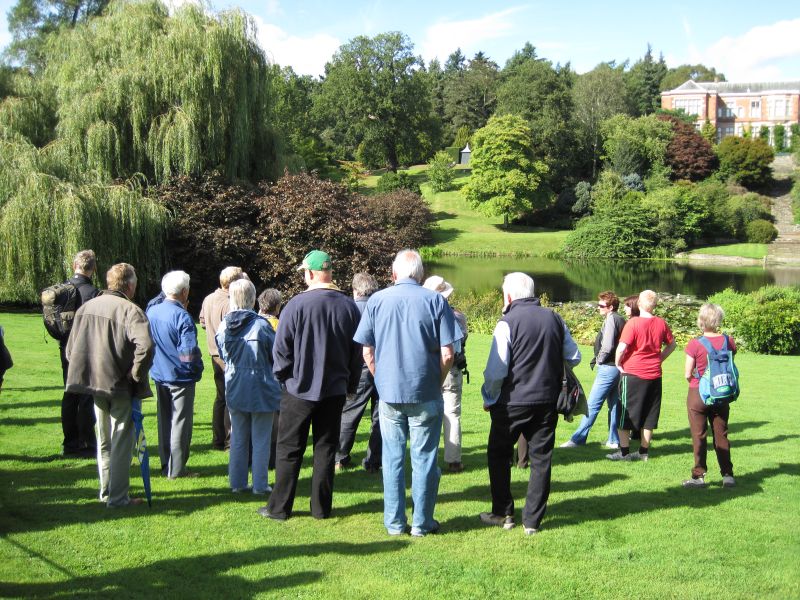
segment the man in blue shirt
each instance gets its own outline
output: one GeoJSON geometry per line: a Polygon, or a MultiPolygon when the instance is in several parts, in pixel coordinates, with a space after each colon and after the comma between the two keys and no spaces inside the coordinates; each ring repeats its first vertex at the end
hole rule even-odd
{"type": "Polygon", "coordinates": [[[424,274],[421,256],[415,250],[403,250],[397,254],[392,266],[393,286],[374,294],[367,303],[354,339],[363,345],[363,354],[366,365],[373,374],[380,399],[380,425],[383,441],[384,523],[389,535],[402,535],[407,527],[405,508],[405,448],[409,438],[411,445],[413,517],[410,535],[419,537],[438,531],[439,524],[433,517],[441,472],[437,464],[437,453],[442,422],[443,402],[441,387],[453,361],[453,342],[463,337],[443,296],[421,286],[424,274]]]}
{"type": "Polygon", "coordinates": [[[155,355],[150,374],[156,384],[157,396],[157,414],[159,434],[159,452],[162,473],[170,479],[190,475],[186,469],[193,426],[193,412],[196,382],[202,377],[203,363],[197,341],[196,325],[185,307],[188,300],[190,276],[182,271],[171,271],[162,278],[162,290],[165,295],[164,301],[150,306],[147,311],[151,333],[155,346],[155,355]]]}
{"type": "Polygon", "coordinates": [[[505,277],[502,289],[504,303],[503,316],[495,328],[481,391],[485,409],[491,414],[491,425],[487,449],[492,506],[492,511],[479,514],[481,522],[508,530],[514,527],[514,505],[510,484],[510,460],[515,442],[521,433],[528,443],[531,473],[522,517],[525,533],[529,535],[537,533],[545,513],[550,490],[552,452],[557,421],[556,402],[561,389],[565,362],[574,367],[580,363],[581,354],[565,323],[554,311],[542,307],[535,296],[533,279],[524,273],[511,273],[505,277]]]}

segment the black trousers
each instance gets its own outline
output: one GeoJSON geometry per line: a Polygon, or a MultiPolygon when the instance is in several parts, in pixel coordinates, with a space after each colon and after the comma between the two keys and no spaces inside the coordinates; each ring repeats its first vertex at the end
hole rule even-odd
{"type": "MultiPolygon", "coordinates": [[[[96,438],[94,429],[95,421],[94,403],[92,395],[87,395],[64,392],[61,407],[61,420],[63,435],[63,450],[67,453],[73,453],[81,451],[96,452],[96,438]]],[[[65,353],[65,344],[60,344],[60,355],[64,385],[66,385],[67,375],[69,365],[65,353]]]]}
{"type": "Polygon", "coordinates": [[[369,441],[365,459],[362,463],[364,467],[381,467],[382,441],[380,429],[379,408],[379,398],[372,375],[365,365],[362,369],[358,386],[355,395],[352,399],[345,402],[342,412],[341,425],[338,447],[336,454],[336,462],[340,462],[346,465],[351,462],[350,453],[354,444],[359,424],[367,406],[371,401],[371,423],[369,441]]]}
{"type": "Polygon", "coordinates": [[[212,448],[222,450],[230,448],[230,434],[231,428],[230,415],[227,409],[225,397],[225,382],[224,378],[225,364],[218,356],[212,356],[213,371],[216,390],[216,397],[213,405],[212,420],[212,448]]]}
{"type": "Polygon", "coordinates": [[[313,454],[313,465],[310,504],[312,517],[327,518],[331,514],[334,474],[335,454],[339,438],[341,416],[345,396],[334,396],[315,401],[307,401],[287,394],[282,398],[276,455],[275,481],[268,505],[269,512],[277,518],[289,518],[292,512],[300,470],[308,441],[309,428],[312,432],[313,454]]]}
{"type": "Polygon", "coordinates": [[[514,502],[511,492],[511,474],[510,459],[513,454],[513,447],[520,434],[527,440],[530,465],[530,475],[522,518],[524,526],[538,529],[545,513],[551,485],[551,461],[558,415],[554,404],[517,406],[495,405],[490,409],[491,421],[487,452],[492,500],[492,512],[497,515],[514,515],[514,502]]]}

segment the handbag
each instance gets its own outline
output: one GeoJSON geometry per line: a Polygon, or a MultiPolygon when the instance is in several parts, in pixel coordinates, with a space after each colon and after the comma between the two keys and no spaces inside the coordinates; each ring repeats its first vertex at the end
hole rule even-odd
{"type": "Polygon", "coordinates": [[[583,388],[569,365],[564,362],[564,368],[562,380],[562,387],[557,400],[556,407],[557,412],[565,416],[565,420],[572,421],[573,415],[580,412],[581,399],[585,415],[586,397],[583,388]]]}
{"type": "Polygon", "coordinates": [[[2,374],[13,366],[13,361],[9,351],[6,346],[4,340],[4,332],[2,327],[0,327],[0,377],[2,377],[2,374]]]}

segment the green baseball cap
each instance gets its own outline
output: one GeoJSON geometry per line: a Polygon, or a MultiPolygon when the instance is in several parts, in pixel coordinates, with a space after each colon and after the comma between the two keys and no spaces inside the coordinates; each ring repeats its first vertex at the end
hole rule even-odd
{"type": "Polygon", "coordinates": [[[301,264],[296,270],[325,271],[331,270],[332,266],[332,262],[330,256],[325,252],[318,250],[312,250],[306,254],[301,264]]]}

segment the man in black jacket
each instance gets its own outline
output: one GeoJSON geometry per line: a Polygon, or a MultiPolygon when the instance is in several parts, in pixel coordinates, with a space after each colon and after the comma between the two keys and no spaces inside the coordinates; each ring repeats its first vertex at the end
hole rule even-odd
{"type": "MultiPolygon", "coordinates": [[[[65,391],[62,398],[61,419],[63,434],[63,456],[75,458],[95,458],[97,454],[96,439],[94,430],[95,418],[93,397],[89,395],[71,393],[65,391]]],[[[93,285],[91,280],[96,270],[96,255],[91,249],[79,251],[75,256],[72,265],[74,274],[68,281],[75,286],[77,293],[75,309],[99,294],[99,290],[93,285]]],[[[64,385],[66,385],[69,364],[66,357],[65,351],[69,337],[68,334],[59,344],[64,385]]]]}
{"type": "Polygon", "coordinates": [[[504,302],[503,317],[495,328],[481,391],[485,409],[492,416],[487,450],[492,504],[492,511],[481,513],[480,518],[483,523],[509,529],[514,528],[514,505],[510,484],[510,462],[515,442],[521,433],[528,443],[531,473],[522,517],[525,533],[529,535],[537,533],[544,515],[550,490],[551,462],[557,420],[556,403],[561,388],[565,362],[574,367],[580,363],[581,354],[565,323],[554,311],[542,307],[534,294],[534,281],[525,273],[511,273],[505,277],[502,290],[504,302]]]}
{"type": "Polygon", "coordinates": [[[263,516],[282,521],[291,517],[299,474],[310,428],[313,433],[313,466],[311,486],[311,515],[321,520],[330,516],[332,506],[335,454],[338,445],[342,410],[347,394],[355,392],[361,372],[361,346],[352,340],[361,316],[354,301],[333,283],[331,258],[327,253],[315,249],[306,255],[299,270],[303,270],[307,289],[290,300],[282,311],[273,349],[273,372],[278,381],[284,385],[287,393],[281,402],[276,452],[275,483],[268,505],[257,511],[263,516]]]}

